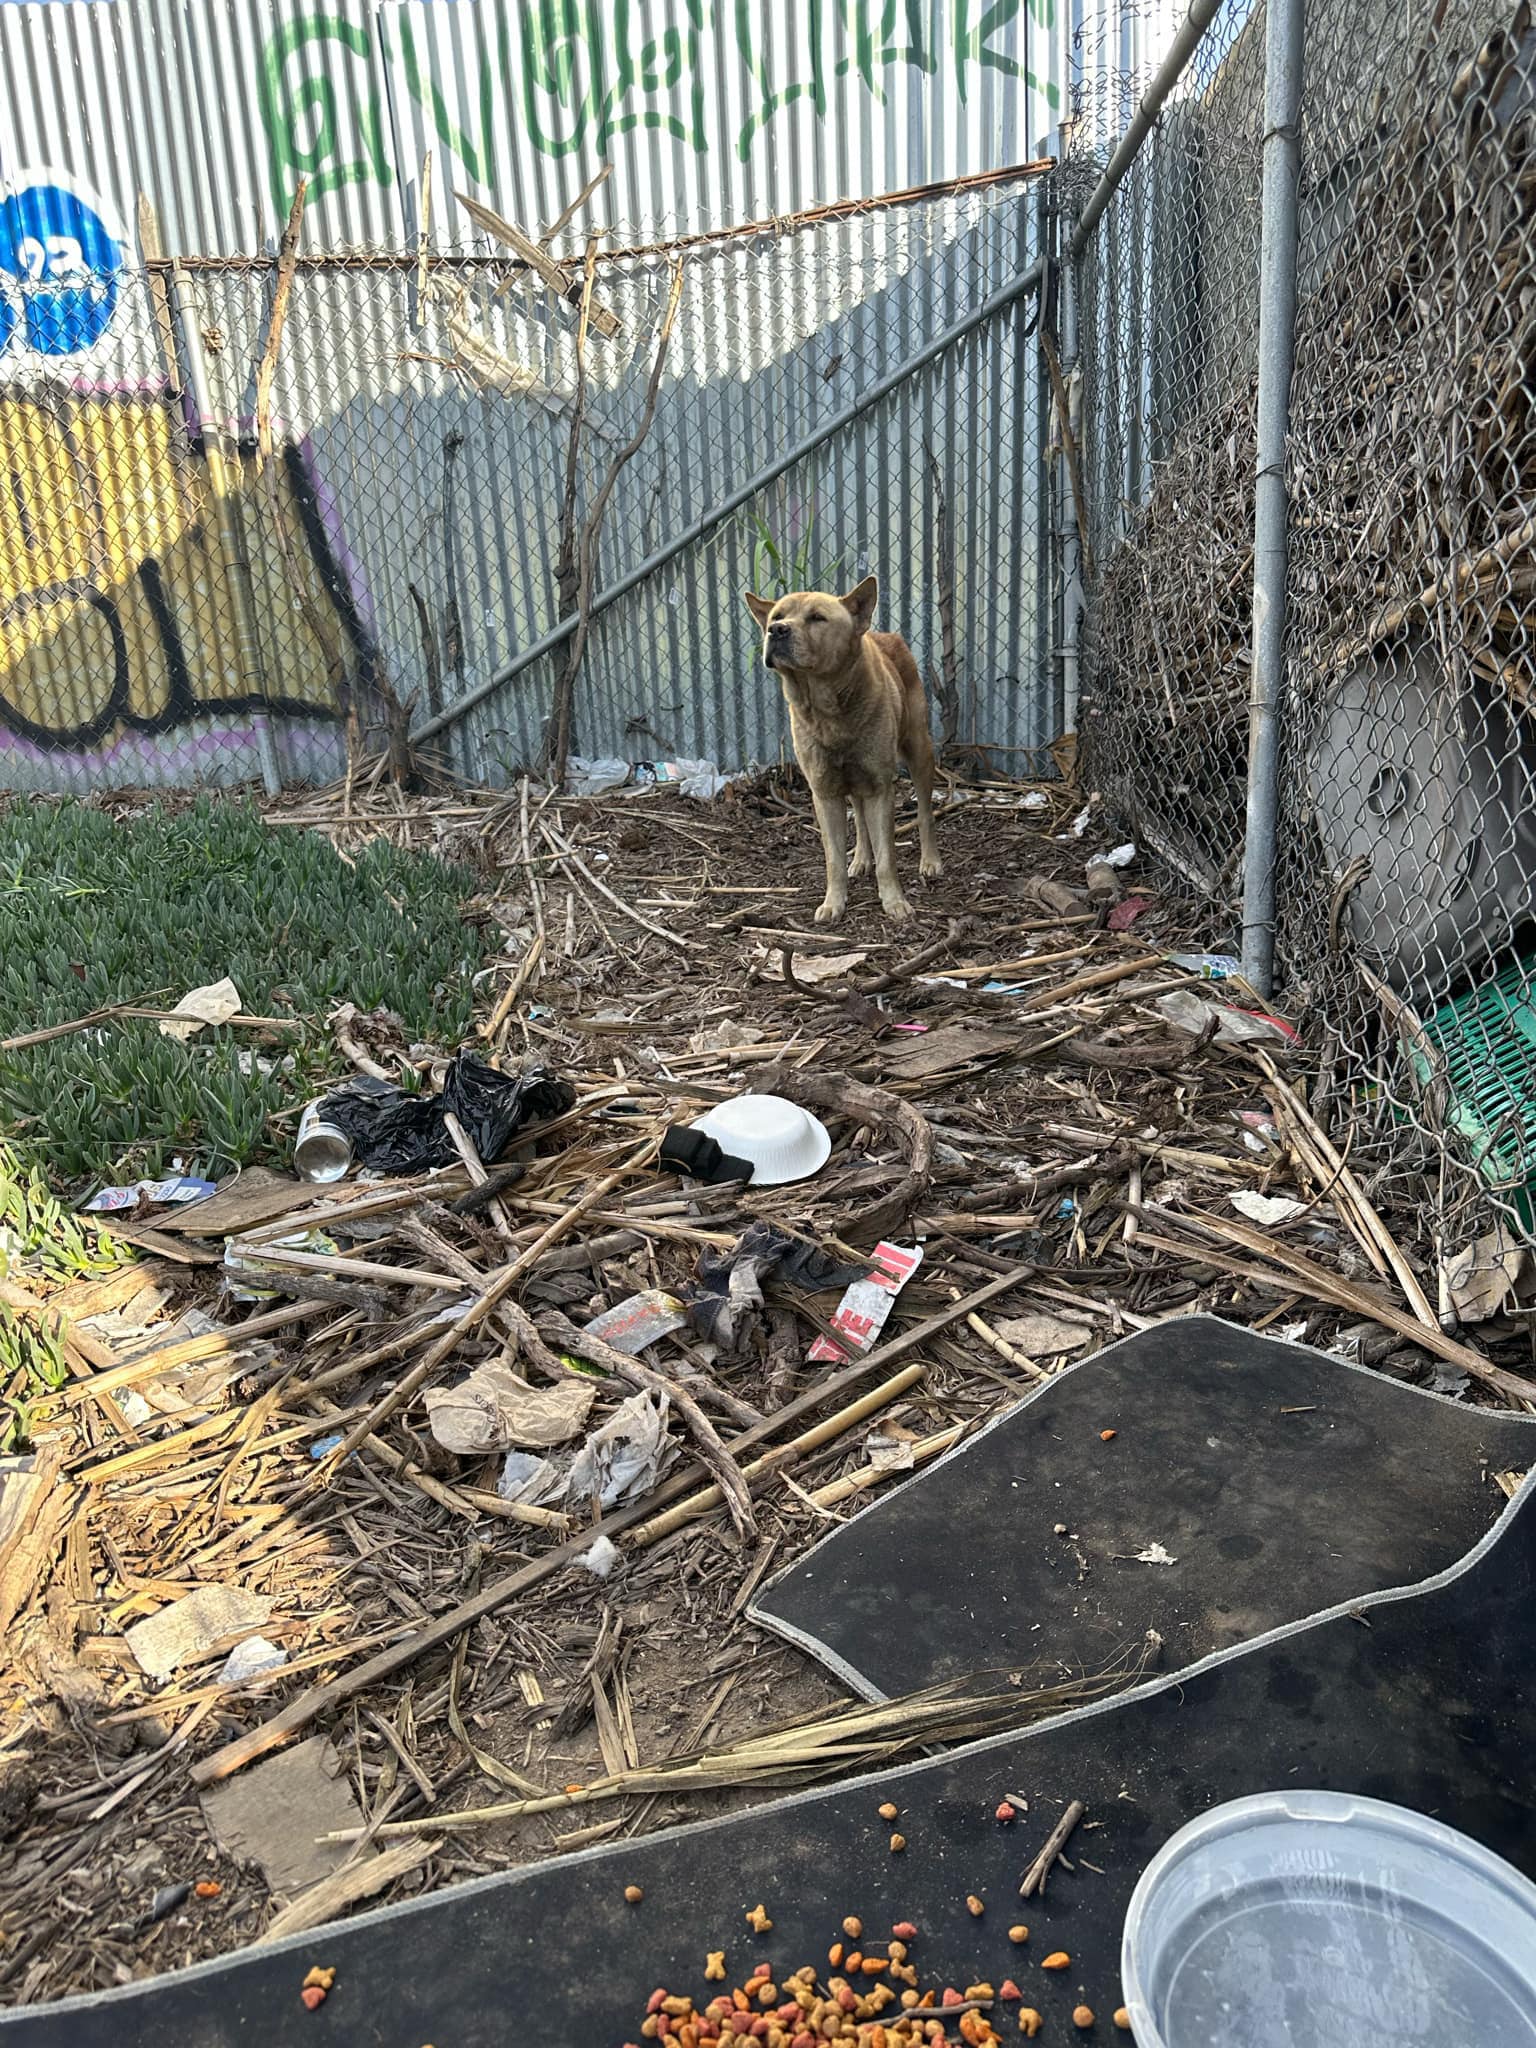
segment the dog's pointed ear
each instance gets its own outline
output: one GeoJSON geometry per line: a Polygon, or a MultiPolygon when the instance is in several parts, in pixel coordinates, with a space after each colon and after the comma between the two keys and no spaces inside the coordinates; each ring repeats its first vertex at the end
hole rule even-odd
{"type": "Polygon", "coordinates": [[[745,603],[760,628],[766,628],[768,618],[774,602],[749,592],[744,593],[745,603]]]}
{"type": "Polygon", "coordinates": [[[878,596],[878,579],[872,574],[867,576],[841,599],[842,604],[853,620],[857,631],[862,634],[871,624],[878,596]]]}

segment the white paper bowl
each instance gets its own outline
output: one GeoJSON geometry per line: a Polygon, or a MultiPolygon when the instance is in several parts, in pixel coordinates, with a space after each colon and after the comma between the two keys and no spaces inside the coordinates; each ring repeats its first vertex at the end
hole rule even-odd
{"type": "Polygon", "coordinates": [[[780,1185],[802,1180],[818,1172],[831,1154],[831,1138],[823,1123],[800,1106],[779,1096],[748,1093],[713,1108],[691,1126],[715,1140],[725,1154],[751,1163],[753,1185],[780,1185]]]}

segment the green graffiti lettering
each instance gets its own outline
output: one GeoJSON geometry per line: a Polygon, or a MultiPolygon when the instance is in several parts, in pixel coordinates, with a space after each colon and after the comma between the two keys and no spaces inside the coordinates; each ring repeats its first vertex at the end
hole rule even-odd
{"type": "Polygon", "coordinates": [[[822,25],[825,0],[806,0],[805,49],[789,58],[801,75],[785,83],[775,83],[765,54],[755,41],[755,11],[751,0],[735,0],[735,28],[738,51],[761,96],[759,105],[742,126],[736,146],[740,159],[747,160],[753,140],[784,108],[808,98],[818,119],[825,118],[828,103],[822,69],[822,25]]]}
{"type": "Polygon", "coordinates": [[[904,0],[904,41],[898,39],[898,0],[884,0],[878,21],[872,19],[873,9],[868,0],[841,0],[842,20],[853,45],[852,53],[838,61],[839,76],[855,70],[876,100],[884,104],[885,94],[880,72],[893,64],[904,64],[931,76],[938,70],[938,58],[925,48],[921,0],[904,0]]]}
{"type": "Polygon", "coordinates": [[[310,200],[350,183],[390,184],[392,172],[385,150],[378,94],[371,78],[372,41],[369,29],[332,14],[298,18],[277,30],[265,47],[258,86],[260,108],[269,143],[272,195],[279,215],[286,213],[298,175],[308,177],[310,200]],[[345,141],[336,79],[344,73],[348,81],[345,141]],[[346,58],[361,58],[362,84],[355,83],[355,71],[346,58]],[[329,43],[338,46],[333,52],[315,48],[329,43]]]}
{"type": "MultiPolygon", "coordinates": [[[[992,0],[973,29],[970,25],[972,0],[954,0],[952,45],[955,58],[958,88],[962,101],[968,97],[968,73],[973,64],[1019,80],[1043,95],[1053,109],[1059,106],[1060,94],[1054,83],[1040,79],[1008,52],[994,47],[991,38],[1025,13],[1024,0],[992,0]]],[[[1028,0],[1028,14],[1048,28],[1054,22],[1054,0],[1028,0]]]]}
{"type": "Polygon", "coordinates": [[[476,183],[489,184],[494,176],[494,161],[491,89],[493,67],[483,55],[479,67],[480,120],[482,143],[480,147],[454,123],[438,80],[422,71],[408,15],[402,12],[399,19],[401,56],[404,64],[407,89],[415,103],[430,113],[437,138],[442,146],[458,158],[476,183]]]}
{"type": "MultiPolygon", "coordinates": [[[[931,78],[940,73],[940,47],[928,35],[929,0],[805,0],[798,38],[775,44],[773,14],[757,0],[671,0],[669,25],[646,36],[639,0],[521,0],[515,11],[503,0],[494,9],[495,45],[480,37],[471,107],[443,88],[404,8],[395,13],[405,91],[423,114],[435,139],[481,187],[496,184],[495,111],[501,96],[514,91],[521,133],[539,154],[557,159],[588,149],[606,155],[617,135],[636,129],[659,129],[699,154],[711,147],[706,120],[711,67],[702,52],[706,25],[733,48],[746,77],[749,110],[735,141],[741,160],[783,111],[800,104],[822,121],[829,112],[828,75],[856,78],[883,104],[891,68],[900,65],[931,78]]],[[[386,55],[370,24],[317,12],[281,25],[265,44],[258,83],[275,208],[285,212],[298,175],[308,176],[312,199],[351,183],[392,183],[381,69],[386,55]]],[[[948,49],[962,100],[977,68],[1019,80],[1057,109],[1062,101],[1056,84],[1039,78],[997,40],[1010,25],[1052,27],[1057,0],[946,0],[948,49]]]]}

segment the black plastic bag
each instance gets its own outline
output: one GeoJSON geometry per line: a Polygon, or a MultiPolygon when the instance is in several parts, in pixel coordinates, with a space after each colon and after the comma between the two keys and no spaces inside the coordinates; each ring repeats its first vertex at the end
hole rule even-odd
{"type": "Polygon", "coordinates": [[[516,1074],[502,1074],[469,1052],[459,1052],[448,1070],[440,1095],[427,1097],[411,1094],[389,1082],[362,1076],[325,1097],[319,1113],[345,1133],[360,1164],[377,1171],[404,1174],[424,1172],[456,1161],[459,1156],[444,1121],[450,1112],[461,1124],[484,1165],[496,1163],[517,1131],[527,1124],[561,1115],[572,1106],[576,1094],[571,1085],[542,1066],[516,1074]]]}

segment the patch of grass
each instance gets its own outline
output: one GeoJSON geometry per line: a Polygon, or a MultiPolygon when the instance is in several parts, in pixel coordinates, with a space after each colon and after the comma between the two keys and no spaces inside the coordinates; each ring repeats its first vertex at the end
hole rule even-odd
{"type": "Polygon", "coordinates": [[[745,527],[752,537],[752,590],[757,594],[775,599],[794,591],[809,589],[837,590],[845,551],[825,560],[819,559],[814,546],[816,515],[813,507],[796,543],[781,542],[759,513],[749,513],[745,527]]]}
{"type": "Polygon", "coordinates": [[[203,799],[184,810],[153,809],[123,824],[86,805],[20,801],[0,810],[0,1039],[124,1003],[169,1007],[190,988],[232,976],[248,1013],[295,1019],[302,1026],[276,1049],[248,1029],[205,1030],[186,1045],[163,1036],[153,1022],[118,1020],[53,1042],[0,1055],[0,1123],[57,1186],[160,1174],[177,1155],[212,1174],[290,1143],[270,1129],[275,1114],[294,1110],[341,1070],[324,1019],[340,1000],[396,1011],[412,1037],[453,1046],[469,1030],[478,943],[460,914],[475,877],[377,841],[349,864],[317,834],[267,826],[249,805],[203,799]]]}

